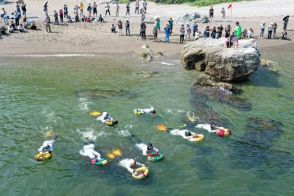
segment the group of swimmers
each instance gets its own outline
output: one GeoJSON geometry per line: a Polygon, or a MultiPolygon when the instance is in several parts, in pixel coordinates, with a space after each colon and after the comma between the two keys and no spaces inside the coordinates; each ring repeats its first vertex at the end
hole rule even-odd
{"type": "MultiPolygon", "coordinates": [[[[130,158],[126,158],[119,161],[119,166],[123,167],[129,171],[135,179],[140,179],[144,178],[148,176],[149,172],[148,168],[143,164],[138,162],[134,159],[130,158]]],[[[109,163],[106,158],[102,158],[101,154],[95,150],[95,146],[93,142],[85,144],[79,152],[82,156],[88,157],[91,165],[96,165],[101,166],[105,165],[109,163]]],[[[198,142],[204,140],[204,135],[195,133],[185,129],[184,130],[167,128],[165,125],[160,125],[156,128],[159,130],[168,132],[173,135],[177,135],[182,137],[186,140],[192,142],[198,142]]],[[[148,160],[153,161],[159,161],[164,159],[164,155],[159,152],[159,150],[150,143],[147,145],[143,143],[140,143],[135,146],[142,151],[142,155],[147,157],[148,160]]],[[[53,149],[53,145],[55,141],[56,137],[52,139],[44,141],[42,146],[38,149],[39,153],[35,158],[39,161],[43,161],[48,160],[52,158],[53,149]]],[[[221,137],[226,137],[231,135],[231,131],[222,127],[219,127],[213,122],[209,124],[199,124],[194,127],[198,128],[203,129],[215,134],[221,137]]],[[[107,112],[99,113],[101,112],[93,112],[89,114],[94,116],[97,120],[106,125],[112,126],[118,123],[118,121],[113,119],[107,112]]],[[[150,108],[140,109],[136,109],[133,111],[135,115],[146,115],[144,114],[155,115],[157,111],[152,107],[150,108]]],[[[112,154],[107,155],[109,159],[113,159],[116,157],[120,157],[122,154],[120,150],[114,150],[112,154]]],[[[194,118],[190,117],[188,121],[195,122],[194,118]]]]}

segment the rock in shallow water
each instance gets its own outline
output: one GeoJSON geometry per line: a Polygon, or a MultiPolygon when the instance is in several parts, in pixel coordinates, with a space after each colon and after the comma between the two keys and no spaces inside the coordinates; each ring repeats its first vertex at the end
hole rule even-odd
{"type": "Polygon", "coordinates": [[[225,39],[203,39],[197,41],[186,44],[182,52],[182,61],[186,69],[192,69],[205,70],[205,73],[211,76],[216,80],[224,82],[238,82],[248,78],[248,76],[258,69],[260,62],[260,50],[256,47],[256,43],[254,39],[244,40],[239,40],[239,48],[224,48],[225,39]]]}

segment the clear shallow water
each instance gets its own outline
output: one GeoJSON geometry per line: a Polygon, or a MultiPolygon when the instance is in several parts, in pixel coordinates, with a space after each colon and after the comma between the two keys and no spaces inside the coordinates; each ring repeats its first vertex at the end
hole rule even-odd
{"type": "Polygon", "coordinates": [[[274,195],[290,195],[294,192],[291,186],[294,175],[293,149],[293,85],[289,85],[294,73],[291,59],[282,58],[281,62],[283,66],[279,76],[262,69],[253,76],[251,82],[242,86],[244,93],[240,96],[251,104],[251,109],[244,109],[204,98],[200,95],[191,92],[191,87],[195,80],[194,72],[185,71],[177,61],[165,61],[172,64],[161,64],[154,62],[150,64],[143,63],[135,58],[105,56],[101,57],[32,58],[0,58],[0,95],[1,99],[0,112],[0,154],[0,191],[6,195],[88,195],[92,194],[105,195],[195,195],[251,195],[255,194],[274,195]],[[184,119],[187,111],[192,111],[199,115],[200,119],[205,119],[210,112],[216,112],[222,124],[233,130],[233,135],[228,139],[221,139],[200,130],[193,130],[205,134],[205,141],[197,144],[189,143],[178,137],[156,131],[155,127],[159,122],[175,128],[185,123],[184,119]],[[118,159],[113,161],[107,168],[92,168],[86,160],[78,154],[85,141],[81,132],[94,135],[96,147],[104,155],[113,149],[120,148],[124,157],[133,157],[148,165],[152,173],[145,181],[134,181],[126,170],[117,166],[118,159]],[[43,141],[47,127],[52,128],[59,136],[56,142],[53,160],[39,164],[32,158],[43,141]],[[166,159],[159,163],[149,163],[134,146],[136,142],[151,142],[166,154],[166,159]],[[91,111],[107,111],[120,122],[117,127],[104,127],[87,114],[91,111]],[[132,112],[134,108],[151,106],[155,106],[159,114],[156,118],[148,117],[135,117],[132,112]]]}

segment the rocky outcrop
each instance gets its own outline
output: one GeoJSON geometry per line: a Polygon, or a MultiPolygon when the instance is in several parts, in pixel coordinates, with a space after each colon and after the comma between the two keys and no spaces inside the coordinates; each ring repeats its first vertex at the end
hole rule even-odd
{"type": "Polygon", "coordinates": [[[262,67],[272,72],[277,73],[278,73],[280,69],[279,65],[275,62],[270,60],[262,59],[261,62],[261,67],[262,67]]]}
{"type": "Polygon", "coordinates": [[[179,16],[176,20],[177,23],[185,23],[193,21],[197,19],[201,18],[200,14],[195,12],[196,13],[189,14],[189,13],[182,15],[184,16],[179,16]]]}
{"type": "Polygon", "coordinates": [[[184,46],[182,53],[182,61],[186,69],[195,69],[199,71],[203,71],[212,77],[214,81],[223,82],[238,82],[247,79],[250,74],[257,70],[260,64],[260,54],[259,50],[256,46],[256,42],[252,39],[248,40],[240,40],[238,48],[224,48],[225,39],[204,39],[202,40],[198,40],[194,42],[191,42],[184,46]]]}

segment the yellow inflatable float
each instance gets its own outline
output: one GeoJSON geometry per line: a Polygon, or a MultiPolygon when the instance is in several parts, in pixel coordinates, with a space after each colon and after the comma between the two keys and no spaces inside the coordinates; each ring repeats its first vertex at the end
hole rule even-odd
{"type": "Polygon", "coordinates": [[[107,153],[107,157],[111,159],[113,159],[117,157],[122,156],[122,153],[120,149],[115,149],[117,150],[113,150],[111,153],[107,153]]]}
{"type": "Polygon", "coordinates": [[[100,116],[102,114],[99,112],[90,112],[90,114],[89,112],[90,116],[95,117],[100,116]]]}
{"type": "Polygon", "coordinates": [[[195,142],[199,142],[204,140],[204,135],[202,134],[197,134],[193,135],[191,139],[190,140],[190,141],[195,142]]]}
{"type": "Polygon", "coordinates": [[[135,171],[132,175],[133,178],[138,180],[143,179],[149,175],[149,171],[148,167],[142,167],[135,169],[135,171]]]}
{"type": "Polygon", "coordinates": [[[35,159],[38,161],[46,161],[52,158],[52,154],[48,152],[39,152],[39,153],[35,155],[35,159]]]}

